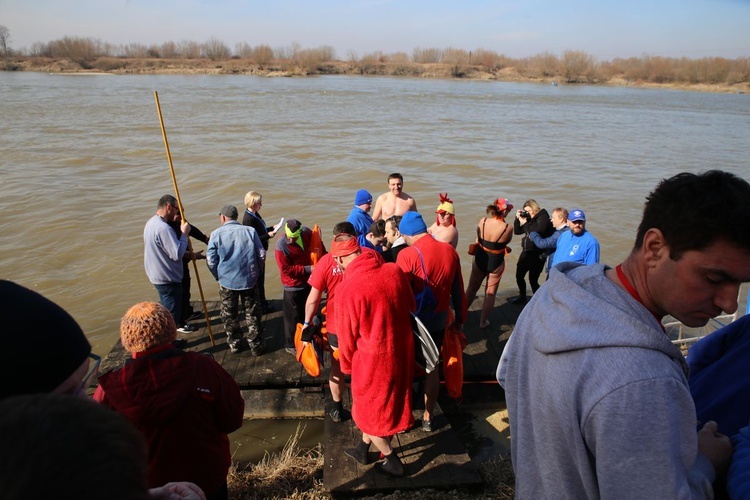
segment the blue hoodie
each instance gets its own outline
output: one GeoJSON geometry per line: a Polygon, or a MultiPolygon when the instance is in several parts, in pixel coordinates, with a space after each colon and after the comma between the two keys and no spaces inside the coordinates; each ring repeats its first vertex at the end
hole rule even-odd
{"type": "Polygon", "coordinates": [[[687,384],[687,366],[679,349],[672,343],[649,311],[604,275],[605,265],[582,266],[574,263],[562,263],[551,270],[550,279],[533,297],[520,316],[499,363],[497,377],[505,392],[510,421],[512,462],[516,476],[516,498],[670,498],[710,497],[715,473],[709,459],[698,453],[695,409],[687,384]]]}

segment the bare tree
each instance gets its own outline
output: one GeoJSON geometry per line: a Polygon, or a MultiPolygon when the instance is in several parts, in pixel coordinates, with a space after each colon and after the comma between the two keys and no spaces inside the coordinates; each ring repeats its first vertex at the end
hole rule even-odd
{"type": "Polygon", "coordinates": [[[453,65],[462,65],[469,64],[469,54],[466,50],[449,47],[443,50],[442,62],[453,65]]]}
{"type": "Polygon", "coordinates": [[[8,28],[4,25],[0,25],[0,51],[6,56],[8,56],[10,52],[10,32],[8,28]]]}
{"type": "Polygon", "coordinates": [[[51,54],[48,43],[38,42],[34,42],[31,47],[30,51],[30,55],[38,57],[51,57],[51,54]]]}
{"type": "Polygon", "coordinates": [[[201,51],[201,46],[196,42],[188,40],[183,40],[177,44],[177,49],[181,56],[186,59],[196,59],[200,57],[201,51]]]}
{"type": "Polygon", "coordinates": [[[176,43],[172,41],[168,41],[163,43],[162,43],[160,51],[161,51],[162,57],[166,58],[171,59],[177,58],[179,54],[176,43]]]}
{"type": "Polygon", "coordinates": [[[123,46],[122,51],[123,55],[127,58],[146,58],[148,55],[148,48],[144,44],[138,43],[131,43],[123,46]]]}
{"type": "Polygon", "coordinates": [[[85,69],[89,69],[91,60],[101,55],[100,42],[94,38],[72,37],[67,36],[60,39],[49,42],[48,46],[52,57],[63,58],[67,58],[76,63],[85,69]]]}
{"type": "Polygon", "coordinates": [[[413,62],[420,63],[440,63],[442,58],[442,50],[435,48],[422,48],[418,47],[413,50],[412,58],[413,62]]]}
{"type": "Polygon", "coordinates": [[[242,59],[250,59],[252,54],[252,47],[248,43],[243,41],[244,42],[239,42],[235,44],[235,55],[242,59]]]}
{"type": "Polygon", "coordinates": [[[231,54],[230,49],[221,41],[214,37],[212,37],[202,45],[202,54],[213,61],[230,59],[231,54]]]}
{"type": "Polygon", "coordinates": [[[264,45],[259,45],[253,48],[250,57],[253,61],[261,67],[261,68],[268,65],[273,61],[274,57],[274,50],[268,45],[262,44],[264,45]]]}
{"type": "Polygon", "coordinates": [[[563,75],[567,83],[576,83],[587,82],[594,75],[596,63],[593,57],[582,51],[567,50],[563,54],[563,58],[561,62],[563,75]]]}

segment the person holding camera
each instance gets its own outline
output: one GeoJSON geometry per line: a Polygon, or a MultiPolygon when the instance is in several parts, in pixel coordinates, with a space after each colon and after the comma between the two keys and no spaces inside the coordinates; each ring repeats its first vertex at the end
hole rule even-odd
{"type": "Polygon", "coordinates": [[[514,234],[519,235],[523,234],[522,243],[522,251],[519,257],[516,270],[516,280],[519,290],[519,296],[510,301],[516,304],[525,304],[527,300],[525,276],[528,272],[530,286],[534,294],[539,288],[539,278],[543,269],[546,258],[546,252],[542,249],[537,248],[529,236],[530,232],[535,232],[545,238],[550,236],[554,230],[552,226],[548,212],[540,207],[536,200],[530,199],[524,203],[522,210],[517,210],[514,222],[514,234]]]}

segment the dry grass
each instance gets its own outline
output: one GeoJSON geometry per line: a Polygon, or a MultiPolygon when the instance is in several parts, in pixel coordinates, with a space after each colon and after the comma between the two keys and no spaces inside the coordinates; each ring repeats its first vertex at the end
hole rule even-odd
{"type": "MultiPolygon", "coordinates": [[[[332,497],[323,489],[323,471],[324,461],[322,448],[320,444],[312,450],[299,449],[299,440],[304,429],[298,426],[296,432],[287,442],[281,452],[272,454],[267,453],[258,464],[248,466],[241,470],[234,464],[228,474],[229,495],[232,500],[278,499],[307,500],[327,500],[332,497]]],[[[446,500],[495,499],[504,500],[514,498],[514,478],[510,458],[498,457],[480,465],[480,473],[485,483],[484,491],[478,492],[471,492],[459,490],[443,491],[428,489],[412,491],[397,491],[387,495],[383,494],[361,498],[375,498],[383,500],[407,500],[423,499],[446,500]]]]}
{"type": "Polygon", "coordinates": [[[290,499],[305,500],[329,498],[323,489],[322,476],[324,459],[321,444],[311,450],[303,450],[299,448],[299,440],[304,430],[298,425],[295,434],[290,437],[281,452],[272,454],[267,453],[259,463],[240,470],[234,464],[230,469],[228,478],[230,498],[237,500],[272,499],[290,499]]]}

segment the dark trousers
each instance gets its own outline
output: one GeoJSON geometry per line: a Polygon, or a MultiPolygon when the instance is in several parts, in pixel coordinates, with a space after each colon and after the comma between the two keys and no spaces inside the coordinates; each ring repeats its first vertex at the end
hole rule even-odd
{"type": "Polygon", "coordinates": [[[183,287],[182,283],[170,283],[164,284],[154,285],[158,293],[161,304],[170,312],[178,328],[184,324],[183,320],[182,303],[183,287]]]}
{"type": "Polygon", "coordinates": [[[193,314],[193,308],[190,303],[191,296],[190,291],[191,283],[191,279],[189,267],[189,261],[183,260],[183,276],[182,285],[183,289],[182,296],[182,315],[184,320],[183,323],[187,321],[187,318],[193,314]]]}
{"type": "Polygon", "coordinates": [[[544,254],[529,252],[524,252],[519,258],[516,270],[516,280],[518,287],[520,296],[526,297],[526,287],[525,276],[528,272],[529,278],[529,283],[531,284],[532,292],[536,292],[540,286],[539,283],[539,278],[544,267],[545,261],[544,254]]]}
{"type": "Polygon", "coordinates": [[[294,335],[296,331],[297,323],[304,323],[305,304],[310,291],[310,286],[306,285],[303,289],[291,291],[285,289],[283,296],[283,313],[285,340],[285,347],[290,348],[294,348],[294,335]]]}
{"type": "Polygon", "coordinates": [[[259,271],[258,276],[257,285],[259,296],[259,300],[262,307],[266,307],[267,303],[266,295],[265,290],[265,270],[266,264],[264,260],[259,260],[259,271]]]}

